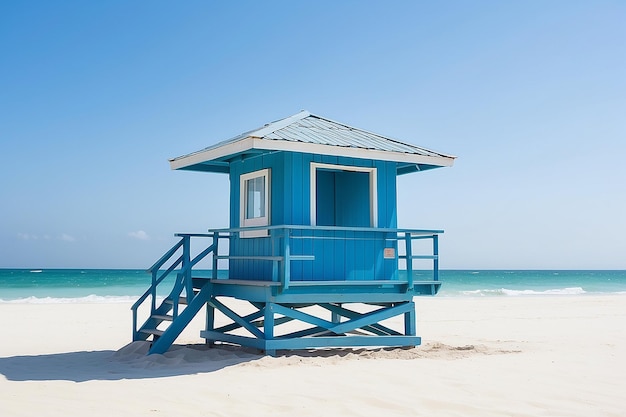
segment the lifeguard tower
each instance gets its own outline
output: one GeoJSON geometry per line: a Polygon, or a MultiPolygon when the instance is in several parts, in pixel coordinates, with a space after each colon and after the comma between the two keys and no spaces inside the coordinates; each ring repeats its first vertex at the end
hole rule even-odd
{"type": "Polygon", "coordinates": [[[133,305],[133,340],[148,340],[152,342],[150,353],[164,353],[194,317],[204,308],[207,326],[200,334],[209,344],[220,342],[258,348],[271,355],[280,349],[371,346],[417,346],[421,341],[416,332],[415,295],[436,295],[441,284],[438,275],[438,238],[443,230],[414,230],[397,228],[396,176],[453,165],[454,157],[425,149],[317,116],[304,111],[194,153],[170,160],[171,169],[227,174],[230,180],[230,228],[210,230],[200,234],[176,234],[181,240],[148,270],[152,275],[151,287],[133,305]],[[201,259],[209,259],[212,269],[203,275],[195,269],[201,259]],[[246,308],[243,312],[227,305],[229,299],[244,300],[246,308]],[[219,311],[231,323],[217,327],[215,318],[219,311]],[[385,321],[399,316],[404,324],[395,329],[385,321]],[[150,310],[144,323],[139,326],[139,309],[150,310]],[[158,296],[166,282],[171,286],[164,298],[158,296]],[[427,270],[415,266],[420,262],[427,262],[427,270]]]}

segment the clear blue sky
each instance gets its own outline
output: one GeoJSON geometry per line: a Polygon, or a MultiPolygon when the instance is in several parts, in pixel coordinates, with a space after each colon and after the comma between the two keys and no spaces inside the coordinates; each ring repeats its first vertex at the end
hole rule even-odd
{"type": "Polygon", "coordinates": [[[351,1],[288,2],[50,1],[1,2],[0,15],[0,267],[146,268],[174,243],[174,232],[199,232],[228,225],[228,179],[224,175],[169,171],[168,158],[185,154],[304,109],[335,120],[458,156],[455,166],[399,178],[399,226],[446,229],[441,241],[442,268],[510,268],[625,269],[626,261],[626,3],[622,1],[565,1],[510,2],[430,1],[383,2],[351,1]]]}

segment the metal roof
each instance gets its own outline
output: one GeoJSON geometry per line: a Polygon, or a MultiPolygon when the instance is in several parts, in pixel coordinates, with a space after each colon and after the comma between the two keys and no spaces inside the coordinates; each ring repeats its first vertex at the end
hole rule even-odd
{"type": "Polygon", "coordinates": [[[303,111],[290,117],[267,124],[260,128],[247,132],[194,153],[169,160],[173,169],[181,169],[220,172],[228,172],[228,162],[232,157],[252,152],[280,150],[393,161],[399,162],[398,172],[402,173],[452,165],[455,157],[430,150],[337,122],[312,114],[307,111],[303,111]]]}

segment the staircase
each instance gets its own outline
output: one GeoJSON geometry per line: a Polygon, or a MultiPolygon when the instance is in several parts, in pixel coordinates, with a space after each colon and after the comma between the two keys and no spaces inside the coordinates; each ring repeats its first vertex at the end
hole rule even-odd
{"type": "Polygon", "coordinates": [[[176,234],[182,239],[175,245],[147,271],[152,274],[152,283],[150,287],[134,304],[131,308],[133,312],[133,341],[152,341],[149,354],[166,352],[180,334],[210,298],[211,292],[211,285],[209,280],[196,280],[196,286],[192,274],[193,267],[209,254],[213,254],[213,274],[217,274],[217,247],[218,237],[212,234],[176,234]],[[167,296],[158,304],[157,289],[170,274],[178,269],[173,287],[167,296]],[[211,244],[192,259],[191,254],[191,237],[204,237],[213,238],[211,244]],[[138,309],[149,299],[151,300],[149,316],[142,326],[138,327],[138,309]],[[165,270],[160,269],[169,264],[165,270]]]}

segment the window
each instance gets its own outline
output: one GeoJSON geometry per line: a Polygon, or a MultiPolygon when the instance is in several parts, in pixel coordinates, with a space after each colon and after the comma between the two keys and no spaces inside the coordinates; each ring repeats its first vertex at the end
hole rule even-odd
{"type": "Polygon", "coordinates": [[[377,176],[376,168],[336,165],[317,163],[311,163],[311,225],[328,226],[363,227],[377,227],[377,176]]]}
{"type": "Polygon", "coordinates": [[[266,176],[260,176],[245,181],[246,202],[245,217],[246,220],[265,217],[266,208],[265,207],[266,195],[265,184],[266,176]]]}
{"type": "MultiPolygon", "coordinates": [[[[266,226],[269,225],[269,203],[270,197],[269,192],[270,172],[268,168],[254,172],[240,175],[240,227],[266,226]]],[[[268,230],[256,230],[247,232],[241,232],[240,237],[259,237],[268,236],[268,230]]]]}

